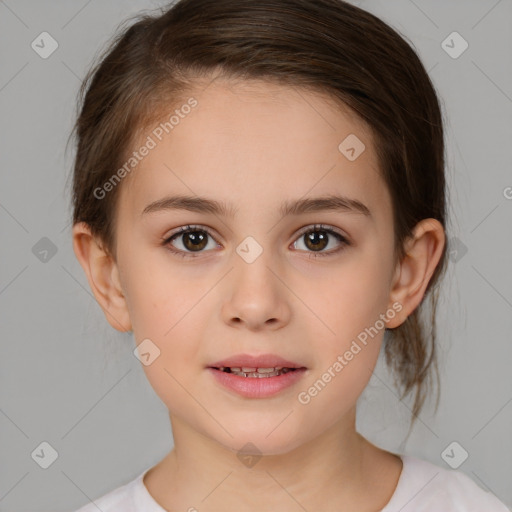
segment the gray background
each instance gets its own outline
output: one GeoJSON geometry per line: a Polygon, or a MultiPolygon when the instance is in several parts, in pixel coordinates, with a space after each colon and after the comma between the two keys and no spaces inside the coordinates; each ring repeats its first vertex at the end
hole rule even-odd
{"type": "MultiPolygon", "coordinates": [[[[72,165],[72,146],[64,150],[74,117],[76,93],[88,66],[122,20],[139,11],[164,5],[155,1],[19,1],[0,1],[0,125],[2,186],[0,190],[1,259],[0,282],[1,339],[0,412],[0,511],[70,511],[126,482],[162,458],[173,445],[167,411],[146,380],[139,362],[133,355],[134,341],[130,335],[117,333],[106,322],[71,248],[69,192],[65,185],[72,165]],[[30,45],[45,30],[60,46],[51,56],[43,60],[30,45]],[[31,455],[46,440],[58,453],[58,459],[47,469],[42,469],[31,455]]],[[[368,1],[353,2],[377,15],[395,27],[415,45],[441,97],[446,122],[450,208],[449,236],[453,249],[440,305],[439,323],[442,395],[436,417],[431,406],[422,412],[410,437],[405,441],[411,402],[399,401],[382,361],[360,401],[357,428],[375,444],[393,451],[417,456],[448,468],[441,454],[454,440],[470,455],[458,468],[512,507],[512,342],[512,231],[512,161],[510,148],[512,140],[512,0],[368,1]],[[463,54],[454,59],[442,48],[442,42],[455,30],[470,44],[463,54]]],[[[464,453],[456,445],[452,459],[464,453]]]]}

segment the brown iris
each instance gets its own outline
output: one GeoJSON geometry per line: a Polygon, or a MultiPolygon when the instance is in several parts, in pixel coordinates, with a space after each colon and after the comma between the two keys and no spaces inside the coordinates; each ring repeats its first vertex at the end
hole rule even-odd
{"type": "Polygon", "coordinates": [[[197,230],[189,231],[182,234],[183,239],[183,243],[186,248],[195,252],[196,249],[200,251],[207,245],[207,241],[208,235],[203,231],[197,230]]]}
{"type": "Polygon", "coordinates": [[[316,230],[310,232],[305,235],[306,245],[309,249],[316,250],[321,250],[325,248],[328,242],[328,236],[325,231],[320,230],[316,230]]]}

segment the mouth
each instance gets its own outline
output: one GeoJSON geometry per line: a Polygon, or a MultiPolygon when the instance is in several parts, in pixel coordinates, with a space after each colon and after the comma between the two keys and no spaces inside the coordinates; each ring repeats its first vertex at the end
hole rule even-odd
{"type": "Polygon", "coordinates": [[[261,374],[267,374],[276,371],[291,371],[305,367],[301,364],[288,360],[274,354],[262,354],[257,356],[248,354],[238,354],[212,363],[207,367],[217,369],[221,371],[227,371],[242,373],[252,374],[257,372],[261,374]]]}
{"type": "Polygon", "coordinates": [[[240,354],[209,365],[207,369],[213,376],[216,383],[228,390],[246,398],[265,398],[275,395],[299,382],[306,373],[308,369],[303,365],[286,360],[278,356],[270,354],[255,356],[240,354]]]}
{"type": "Polygon", "coordinates": [[[240,377],[253,378],[267,378],[279,376],[289,372],[293,372],[301,369],[302,368],[288,367],[270,367],[266,368],[262,367],[259,368],[255,367],[226,367],[222,366],[220,367],[211,367],[215,370],[218,370],[222,372],[236,375],[240,377]]]}

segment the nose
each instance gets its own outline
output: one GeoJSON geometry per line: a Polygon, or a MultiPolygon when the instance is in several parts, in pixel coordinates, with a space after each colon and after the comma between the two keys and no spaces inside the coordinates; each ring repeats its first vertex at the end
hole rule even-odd
{"type": "Polygon", "coordinates": [[[282,328],[290,321],[291,313],[289,301],[290,294],[279,271],[272,267],[271,258],[266,256],[266,250],[250,264],[236,254],[233,268],[229,275],[226,293],[227,299],[222,306],[222,315],[224,322],[233,327],[244,328],[254,331],[258,331],[266,329],[276,330],[282,328]]]}

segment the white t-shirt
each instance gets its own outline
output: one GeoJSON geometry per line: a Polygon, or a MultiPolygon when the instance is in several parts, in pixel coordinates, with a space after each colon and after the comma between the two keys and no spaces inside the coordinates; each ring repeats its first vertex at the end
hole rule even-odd
{"type": "MultiPolygon", "coordinates": [[[[512,512],[492,494],[483,490],[471,479],[462,472],[443,468],[412,456],[402,455],[403,467],[396,489],[389,502],[380,512],[512,512]]],[[[136,478],[130,482],[117,488],[75,512],[135,512],[167,512],[154,499],[149,493],[143,482],[144,475],[151,468],[148,468],[136,478]]]]}

